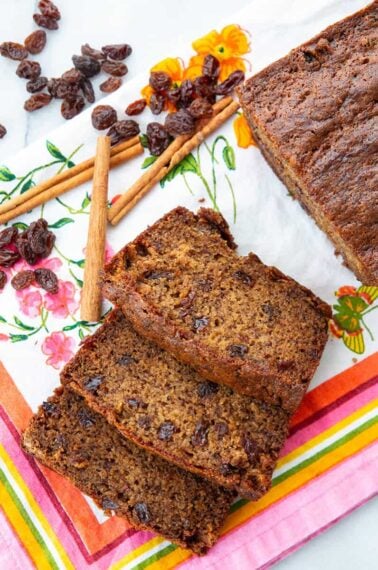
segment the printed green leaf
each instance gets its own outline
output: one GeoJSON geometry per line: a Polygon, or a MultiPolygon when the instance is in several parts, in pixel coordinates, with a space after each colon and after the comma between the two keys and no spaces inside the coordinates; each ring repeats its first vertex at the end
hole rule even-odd
{"type": "Polygon", "coordinates": [[[17,316],[14,316],[14,322],[20,327],[24,330],[30,331],[34,331],[34,327],[27,325],[20,320],[17,316]]]}
{"type": "Polygon", "coordinates": [[[30,179],[24,183],[21,188],[20,193],[21,194],[25,193],[27,191],[31,188],[35,186],[34,180],[30,179]]]}
{"type": "Polygon", "coordinates": [[[235,154],[234,150],[231,146],[227,145],[223,148],[222,156],[224,161],[226,165],[229,170],[235,170],[236,168],[235,154]]]}
{"type": "Polygon", "coordinates": [[[78,333],[80,340],[84,340],[85,336],[84,331],[80,328],[78,332],[78,333]]]}
{"type": "Polygon", "coordinates": [[[151,165],[156,161],[158,157],[156,156],[151,155],[151,156],[146,157],[142,164],[141,168],[144,169],[148,168],[151,165]]]}
{"type": "Polygon", "coordinates": [[[10,335],[10,339],[12,343],[28,340],[28,335],[19,334],[15,334],[11,333],[10,335]]]}
{"type": "Polygon", "coordinates": [[[55,145],[51,142],[47,140],[46,142],[46,146],[49,153],[55,158],[64,162],[66,161],[66,158],[57,147],[56,145],[55,145]]]}
{"type": "Polygon", "coordinates": [[[1,166],[0,169],[0,181],[4,181],[6,182],[14,180],[17,177],[5,166],[1,166]]]}
{"type": "Polygon", "coordinates": [[[355,332],[362,328],[360,321],[364,311],[368,308],[367,303],[359,297],[348,296],[340,297],[337,304],[333,306],[335,313],[334,318],[338,325],[344,330],[348,332],[355,332]]]}
{"type": "Polygon", "coordinates": [[[169,182],[173,180],[177,175],[181,173],[180,170],[180,164],[179,164],[172,168],[172,170],[165,176],[164,176],[160,182],[161,189],[162,188],[164,188],[166,182],[169,182]]]}
{"type": "Polygon", "coordinates": [[[7,323],[7,320],[3,317],[0,315],[0,322],[7,323]]]}
{"type": "Polygon", "coordinates": [[[90,197],[87,193],[83,200],[81,204],[81,208],[83,209],[87,207],[90,203],[91,201],[90,197]]]}
{"type": "Polygon", "coordinates": [[[20,230],[23,231],[27,229],[28,229],[28,225],[25,223],[21,222],[17,222],[11,225],[14,227],[15,227],[20,230]]]}
{"type": "Polygon", "coordinates": [[[70,160],[67,162],[67,167],[70,168],[74,167],[75,165],[75,163],[70,160]]]}
{"type": "Polygon", "coordinates": [[[180,173],[189,172],[197,173],[198,171],[198,164],[193,154],[189,153],[177,166],[181,167],[180,168],[180,173]]]}
{"type": "Polygon", "coordinates": [[[84,268],[85,264],[85,260],[83,259],[79,260],[72,260],[70,261],[79,267],[82,268],[84,268]]]}
{"type": "Polygon", "coordinates": [[[53,228],[55,229],[60,228],[70,223],[74,223],[74,220],[70,218],[61,218],[56,222],[52,224],[49,224],[49,228],[53,228]]]}
{"type": "Polygon", "coordinates": [[[73,270],[69,270],[70,273],[74,279],[77,285],[81,288],[83,287],[83,281],[77,277],[76,276],[72,271],[73,270]]]}
{"type": "Polygon", "coordinates": [[[148,141],[147,136],[146,134],[142,134],[141,136],[140,134],[140,142],[143,147],[146,148],[148,147],[148,141]]]}

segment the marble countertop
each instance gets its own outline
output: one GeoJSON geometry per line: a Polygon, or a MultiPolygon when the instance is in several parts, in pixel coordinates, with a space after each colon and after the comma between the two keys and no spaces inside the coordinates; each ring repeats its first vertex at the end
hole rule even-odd
{"type": "MultiPolygon", "coordinates": [[[[145,0],[108,0],[104,2],[93,0],[56,0],[64,16],[58,32],[48,32],[48,46],[38,58],[46,76],[57,76],[70,67],[72,54],[80,52],[80,45],[87,42],[95,47],[110,43],[129,42],[133,48],[133,54],[128,60],[129,72],[126,81],[172,52],[171,44],[189,43],[216,25],[218,21],[227,20],[249,0],[211,0],[206,3],[202,0],[180,3],[175,0],[160,0],[156,2],[145,0]],[[144,48],[147,37],[149,46],[154,45],[153,52],[144,48]]],[[[283,570],[316,570],[320,569],[368,570],[376,567],[378,556],[377,532],[378,528],[378,500],[373,500],[348,516],[328,530],[305,545],[298,551],[275,566],[283,570]]],[[[23,103],[26,97],[22,80],[15,75],[15,62],[0,58],[0,123],[6,126],[8,133],[0,143],[0,163],[6,163],[8,157],[64,123],[57,102],[34,114],[28,114],[23,109],[23,103]]],[[[0,0],[0,40],[22,41],[34,28],[32,17],[36,0],[0,0]]]]}

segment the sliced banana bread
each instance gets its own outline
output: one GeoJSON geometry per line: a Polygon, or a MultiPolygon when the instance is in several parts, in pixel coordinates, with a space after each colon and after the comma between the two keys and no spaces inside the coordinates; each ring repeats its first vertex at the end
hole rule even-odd
{"type": "Polygon", "coordinates": [[[107,512],[124,517],[136,528],[154,531],[174,542],[199,554],[204,554],[216,541],[232,501],[233,494],[197,476],[182,470],[158,457],[147,452],[121,436],[115,428],[109,425],[103,417],[88,408],[83,398],[69,391],[65,391],[50,398],[42,405],[25,432],[22,441],[23,448],[42,463],[68,478],[82,491],[94,499],[97,504],[107,512]]]}
{"type": "Polygon", "coordinates": [[[255,500],[268,490],[278,455],[286,437],[288,420],[287,414],[280,408],[271,406],[235,392],[228,387],[204,380],[189,366],[181,363],[155,344],[138,335],[120,310],[114,310],[102,326],[93,336],[88,338],[77,354],[65,367],[61,376],[62,382],[85,397],[88,405],[105,416],[121,433],[138,444],[160,455],[182,467],[204,476],[224,486],[235,488],[241,494],[255,500]]]}
{"type": "Polygon", "coordinates": [[[220,214],[208,209],[201,209],[197,215],[183,208],[177,208],[166,215],[119,252],[106,267],[104,278],[104,292],[108,299],[120,306],[137,331],[172,353],[180,360],[192,365],[204,378],[229,385],[237,391],[279,406],[291,413],[297,408],[317,367],[327,339],[328,319],[331,315],[330,308],[310,291],[273,267],[267,267],[253,254],[243,257],[238,256],[226,222],[220,214]]]}

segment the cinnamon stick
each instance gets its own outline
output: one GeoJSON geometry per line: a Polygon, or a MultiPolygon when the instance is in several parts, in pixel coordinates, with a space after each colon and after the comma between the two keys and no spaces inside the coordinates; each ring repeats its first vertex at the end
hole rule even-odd
{"type": "Polygon", "coordinates": [[[103,268],[105,259],[105,245],[106,235],[107,213],[108,179],[110,160],[110,138],[105,136],[98,137],[94,168],[93,185],[86,252],[84,272],[84,280],[81,299],[81,319],[88,321],[98,321],[101,316],[101,301],[100,272],[103,268]]]}

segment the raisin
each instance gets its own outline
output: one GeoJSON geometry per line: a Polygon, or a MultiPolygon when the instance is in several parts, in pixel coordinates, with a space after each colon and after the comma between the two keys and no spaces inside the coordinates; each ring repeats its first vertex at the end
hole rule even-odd
{"type": "Polygon", "coordinates": [[[16,70],[16,74],[21,78],[28,79],[36,79],[41,73],[41,67],[39,63],[35,61],[24,59],[19,64],[16,70]]]}
{"type": "Polygon", "coordinates": [[[164,110],[165,102],[165,96],[161,94],[155,93],[153,93],[150,98],[150,102],[149,104],[151,111],[154,115],[158,115],[159,114],[164,110]]]}
{"type": "Polygon", "coordinates": [[[306,62],[310,63],[316,59],[314,55],[311,52],[307,51],[303,51],[303,55],[306,62]]]}
{"type": "Polygon", "coordinates": [[[74,98],[66,99],[62,102],[61,109],[61,113],[63,117],[67,120],[71,119],[80,113],[83,109],[85,105],[84,98],[80,95],[78,95],[74,98]]]}
{"type": "Polygon", "coordinates": [[[0,249],[0,267],[10,267],[14,265],[18,260],[20,258],[20,254],[16,251],[14,251],[2,249],[1,251],[0,249]]]}
{"type": "Polygon", "coordinates": [[[81,54],[84,55],[88,56],[94,59],[101,61],[105,59],[105,55],[100,51],[93,48],[87,43],[81,46],[81,54]]]}
{"type": "Polygon", "coordinates": [[[242,445],[250,463],[254,463],[256,459],[256,456],[259,450],[258,444],[252,439],[248,436],[244,435],[242,439],[242,445]]]}
{"type": "Polygon", "coordinates": [[[243,358],[248,351],[248,346],[240,344],[241,345],[235,344],[233,344],[228,347],[229,353],[231,357],[238,357],[243,358]]]}
{"type": "Polygon", "coordinates": [[[266,316],[267,314],[268,320],[272,320],[280,315],[280,310],[279,308],[272,305],[271,303],[267,302],[268,303],[264,303],[261,307],[261,309],[266,316]]]}
{"type": "Polygon", "coordinates": [[[152,122],[147,125],[146,133],[147,139],[147,145],[149,150],[152,155],[157,156],[161,155],[165,149],[169,146],[171,140],[169,135],[164,126],[156,122],[152,122]]]}
{"type": "Polygon", "coordinates": [[[209,322],[209,318],[202,316],[200,317],[194,317],[193,320],[192,329],[195,333],[196,332],[203,330],[207,326],[209,322]]]}
{"type": "Polygon", "coordinates": [[[229,75],[224,81],[216,86],[214,90],[217,95],[229,95],[235,88],[238,85],[244,80],[245,75],[243,71],[237,70],[229,75]]]}
{"type": "Polygon", "coordinates": [[[101,47],[102,51],[105,55],[113,60],[122,60],[129,56],[132,52],[131,46],[127,44],[111,44],[113,45],[108,45],[101,47]]]}
{"type": "Polygon", "coordinates": [[[108,105],[97,105],[93,110],[91,116],[92,123],[93,127],[99,130],[107,129],[117,121],[117,114],[116,110],[112,107],[108,105]]]}
{"type": "Polygon", "coordinates": [[[115,61],[104,61],[101,67],[103,71],[113,76],[120,77],[124,76],[128,73],[128,69],[126,65],[124,63],[115,61]]]}
{"type": "Polygon", "coordinates": [[[60,415],[59,408],[56,404],[53,403],[48,401],[44,401],[42,404],[42,408],[46,415],[57,418],[60,415]]]}
{"type": "Polygon", "coordinates": [[[159,426],[158,431],[158,438],[163,441],[167,441],[171,440],[173,436],[176,431],[176,427],[173,423],[169,421],[165,421],[159,426]]]}
{"type": "Polygon", "coordinates": [[[61,79],[62,79],[68,83],[80,84],[78,83],[80,83],[83,76],[81,72],[79,70],[74,67],[68,70],[62,74],[61,79]]]}
{"type": "Polygon", "coordinates": [[[56,294],[59,290],[59,286],[58,279],[55,273],[49,269],[45,268],[35,269],[34,273],[36,282],[40,285],[43,289],[52,294],[56,294]]]}
{"type": "Polygon", "coordinates": [[[52,78],[48,81],[47,88],[49,92],[53,97],[62,99],[73,100],[77,97],[79,90],[79,84],[77,83],[69,82],[61,78],[52,78]]]}
{"type": "Polygon", "coordinates": [[[91,413],[85,409],[84,410],[83,408],[79,410],[78,415],[78,419],[81,426],[87,428],[92,426],[96,424],[95,419],[91,413]]]}
{"type": "Polygon", "coordinates": [[[147,404],[138,398],[129,398],[127,401],[128,404],[131,408],[136,409],[140,408],[144,409],[147,408],[147,404]]]}
{"type": "Polygon", "coordinates": [[[110,499],[106,498],[103,498],[101,503],[102,505],[102,507],[105,511],[116,510],[119,508],[119,505],[115,502],[110,499]]]}
{"type": "Polygon", "coordinates": [[[205,381],[200,383],[199,384],[197,390],[199,397],[203,398],[211,395],[219,391],[219,387],[216,383],[209,381],[205,381]]]}
{"type": "Polygon", "coordinates": [[[30,286],[34,281],[34,272],[31,270],[26,270],[18,273],[12,278],[11,283],[12,287],[17,291],[22,290],[30,286]]]}
{"type": "Polygon", "coordinates": [[[12,243],[14,243],[18,236],[18,229],[15,227],[10,227],[5,229],[0,232],[0,248],[1,248],[12,243]]]}
{"type": "Polygon", "coordinates": [[[194,84],[191,80],[187,79],[182,82],[182,83],[180,87],[180,106],[184,107],[188,107],[191,103],[195,97],[195,88],[194,84]]]}
{"type": "Polygon", "coordinates": [[[49,104],[52,98],[50,94],[44,93],[38,93],[31,95],[31,97],[25,101],[24,105],[24,109],[29,112],[34,112],[34,111],[44,107],[49,104]]]}
{"type": "Polygon", "coordinates": [[[123,366],[127,366],[137,361],[133,358],[130,354],[126,353],[123,355],[118,359],[117,358],[117,363],[123,366]]]}
{"type": "Polygon", "coordinates": [[[165,121],[165,127],[169,134],[175,137],[180,135],[187,134],[192,134],[195,129],[195,121],[191,114],[185,109],[181,109],[178,111],[167,115],[165,121]]]}
{"type": "Polygon", "coordinates": [[[109,77],[109,78],[102,83],[101,83],[99,87],[100,91],[101,91],[105,93],[111,93],[117,90],[122,84],[122,80],[119,78],[113,77],[109,77]]]}
{"type": "Polygon", "coordinates": [[[38,7],[42,14],[47,17],[57,20],[61,19],[61,15],[59,10],[57,6],[50,0],[40,0],[38,4],[38,7]]]}
{"type": "Polygon", "coordinates": [[[292,360],[279,360],[277,364],[277,366],[278,370],[283,371],[285,371],[293,367],[294,365],[294,361],[292,360]]]}
{"type": "Polygon", "coordinates": [[[41,27],[50,30],[57,30],[59,26],[57,20],[52,18],[47,17],[41,14],[35,14],[34,13],[33,18],[36,24],[41,27]]]}
{"type": "Polygon", "coordinates": [[[30,93],[34,93],[38,92],[42,90],[46,87],[48,83],[48,79],[46,77],[42,76],[34,80],[28,81],[26,85],[26,90],[30,93]]]}
{"type": "Polygon", "coordinates": [[[209,53],[204,59],[202,67],[202,72],[203,76],[208,77],[211,81],[216,82],[218,78],[220,71],[220,65],[219,60],[209,53]]]}
{"type": "Polygon", "coordinates": [[[171,102],[178,108],[181,98],[181,91],[180,87],[176,87],[174,88],[169,90],[166,95],[168,100],[171,102]]]}
{"type": "Polygon", "coordinates": [[[75,55],[71,57],[75,68],[81,72],[86,77],[90,78],[96,75],[100,72],[101,68],[99,61],[89,56],[83,55],[75,55]]]}
{"type": "Polygon", "coordinates": [[[151,426],[151,420],[150,416],[146,415],[145,415],[138,417],[138,424],[141,428],[146,429],[148,430],[151,426]]]}
{"type": "Polygon", "coordinates": [[[160,93],[165,92],[171,87],[172,81],[169,75],[162,71],[158,71],[154,72],[151,72],[149,79],[149,83],[152,88],[155,92],[160,93]]]}
{"type": "MultiPolygon", "coordinates": [[[[29,265],[33,265],[37,262],[38,258],[37,254],[33,251],[28,241],[27,236],[27,232],[23,232],[17,239],[17,247],[20,255],[29,265]]],[[[0,264],[1,266],[1,261],[0,264]]]]}
{"type": "Polygon", "coordinates": [[[22,239],[26,239],[30,246],[33,252],[44,258],[48,256],[51,252],[55,242],[55,236],[52,232],[48,230],[48,226],[47,221],[42,218],[31,223],[28,230],[27,230],[21,234],[22,239]]]}
{"type": "Polygon", "coordinates": [[[217,422],[216,424],[215,422],[214,429],[215,431],[218,436],[218,439],[221,440],[224,436],[228,434],[229,432],[228,424],[224,422],[217,422]]]}
{"type": "Polygon", "coordinates": [[[96,376],[91,377],[84,381],[84,387],[87,391],[92,392],[96,392],[96,391],[104,380],[104,376],[100,375],[96,375],[96,376]]]}
{"type": "Polygon", "coordinates": [[[147,100],[142,98],[142,99],[137,100],[129,104],[126,109],[125,112],[127,115],[132,116],[140,114],[145,109],[147,102],[145,101],[147,100]]]}
{"type": "Polygon", "coordinates": [[[206,445],[207,443],[207,438],[208,432],[210,425],[208,421],[204,420],[200,420],[196,425],[194,433],[191,439],[191,442],[193,446],[197,446],[202,447],[206,445]]]}
{"type": "Polygon", "coordinates": [[[250,285],[254,284],[254,281],[250,275],[249,275],[245,272],[241,270],[237,270],[237,271],[233,273],[233,277],[242,282],[245,284],[250,285]]]}
{"type": "Polygon", "coordinates": [[[1,270],[0,271],[0,290],[2,290],[5,286],[7,282],[7,276],[5,272],[1,270]]]}
{"type": "Polygon", "coordinates": [[[128,140],[133,137],[140,133],[140,129],[138,124],[136,121],[128,119],[130,120],[123,120],[115,122],[109,131],[108,131],[107,135],[110,136],[112,145],[117,144],[122,141],[128,140]]]}
{"type": "Polygon", "coordinates": [[[85,77],[82,77],[80,84],[83,94],[86,100],[91,104],[95,102],[95,94],[93,86],[91,80],[85,77]]]}
{"type": "Polygon", "coordinates": [[[195,95],[198,97],[204,98],[212,104],[215,102],[215,98],[214,87],[208,77],[204,76],[200,76],[195,79],[194,82],[195,95]]]}
{"type": "Polygon", "coordinates": [[[147,271],[143,273],[143,278],[148,279],[152,279],[152,280],[164,278],[168,278],[168,279],[172,278],[172,273],[168,271],[150,270],[147,271]]]}
{"type": "Polygon", "coordinates": [[[142,502],[140,502],[135,504],[134,509],[135,514],[138,519],[142,524],[146,524],[150,521],[151,517],[148,508],[146,504],[142,502]]]}
{"type": "Polygon", "coordinates": [[[13,60],[21,60],[27,58],[28,53],[23,45],[15,42],[3,42],[0,46],[0,54],[5,57],[9,58],[13,60]]]}
{"type": "Polygon", "coordinates": [[[220,473],[225,476],[229,476],[238,473],[239,471],[238,467],[234,466],[229,463],[222,463],[220,467],[220,473]]]}
{"type": "Polygon", "coordinates": [[[0,139],[1,139],[7,134],[7,130],[1,123],[0,125],[0,139]]]}
{"type": "Polygon", "coordinates": [[[192,102],[188,108],[188,111],[194,119],[208,118],[213,115],[213,108],[211,104],[207,99],[203,98],[197,98],[192,102]]]}
{"type": "Polygon", "coordinates": [[[46,44],[46,40],[47,38],[45,30],[37,30],[28,35],[24,42],[24,44],[29,53],[35,55],[40,53],[44,48],[46,44]]]}

